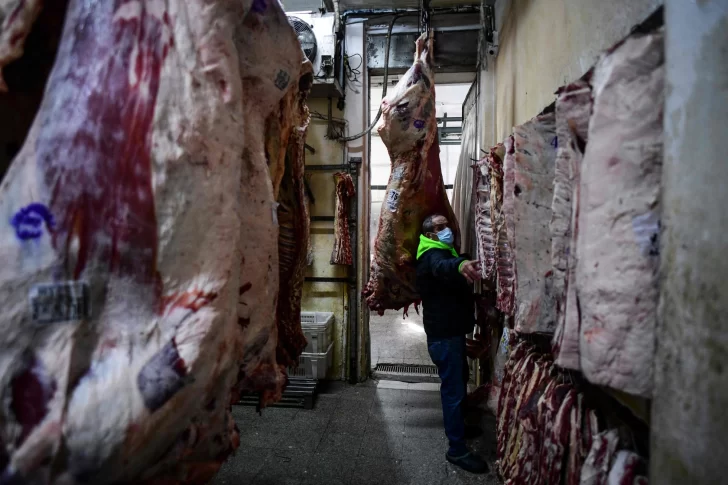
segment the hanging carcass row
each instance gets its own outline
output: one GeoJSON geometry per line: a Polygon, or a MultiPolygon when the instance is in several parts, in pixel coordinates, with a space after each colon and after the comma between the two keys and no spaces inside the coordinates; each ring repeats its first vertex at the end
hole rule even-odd
{"type": "Polygon", "coordinates": [[[422,221],[429,215],[437,213],[447,217],[455,237],[455,249],[459,247],[460,234],[458,224],[448,200],[443,181],[439,157],[439,146],[437,135],[434,76],[432,68],[433,39],[423,35],[417,40],[414,64],[400,80],[393,92],[382,101],[383,123],[378,131],[389,152],[392,168],[381,212],[369,280],[363,292],[369,308],[381,314],[387,309],[407,309],[410,305],[419,303],[419,296],[415,289],[415,261],[422,221]]]}
{"type": "MultiPolygon", "coordinates": [[[[278,235],[275,198],[264,149],[266,117],[277,113],[289,90],[305,89],[300,76],[310,77],[296,37],[278,1],[69,1],[61,43],[40,110],[22,148],[0,186],[0,260],[0,299],[4,304],[0,324],[0,478],[3,483],[74,484],[85,483],[206,484],[240,439],[229,408],[241,388],[275,399],[286,382],[282,364],[275,359],[279,341],[275,317],[278,289],[278,235]]],[[[1,23],[0,42],[7,40],[2,30],[23,17],[10,15],[1,23]]]]}

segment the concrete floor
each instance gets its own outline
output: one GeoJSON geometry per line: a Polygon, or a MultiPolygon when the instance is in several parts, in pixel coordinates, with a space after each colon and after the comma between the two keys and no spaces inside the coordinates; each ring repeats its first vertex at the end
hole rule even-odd
{"type": "MultiPolygon", "coordinates": [[[[314,410],[274,408],[264,409],[261,417],[255,414],[254,408],[234,406],[233,413],[241,433],[241,447],[224,465],[211,485],[239,485],[243,484],[266,485],[425,485],[464,484],[494,485],[499,483],[493,472],[480,476],[470,475],[445,461],[447,442],[443,429],[440,399],[435,384],[409,384],[387,381],[371,381],[362,385],[353,386],[338,382],[329,383],[328,388],[319,394],[314,410]]],[[[491,417],[481,418],[484,436],[470,443],[472,449],[487,460],[492,470],[495,457],[495,420],[491,417]]]]}
{"type": "Polygon", "coordinates": [[[426,338],[422,322],[422,316],[415,313],[414,308],[410,308],[409,316],[403,320],[402,311],[387,311],[381,317],[372,312],[370,319],[370,333],[372,358],[371,363],[373,369],[378,363],[432,365],[427,349],[426,338]]]}

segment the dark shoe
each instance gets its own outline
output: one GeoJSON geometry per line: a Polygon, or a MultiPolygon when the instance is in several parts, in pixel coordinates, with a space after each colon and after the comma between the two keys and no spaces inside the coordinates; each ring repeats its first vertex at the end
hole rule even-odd
{"type": "Polygon", "coordinates": [[[476,474],[483,474],[489,472],[489,468],[484,460],[470,452],[469,452],[464,455],[459,457],[450,456],[450,452],[446,454],[446,460],[468,472],[476,474]]]}
{"type": "Polygon", "coordinates": [[[464,435],[466,440],[471,440],[479,437],[482,436],[483,432],[479,427],[475,426],[466,426],[464,435]]]}

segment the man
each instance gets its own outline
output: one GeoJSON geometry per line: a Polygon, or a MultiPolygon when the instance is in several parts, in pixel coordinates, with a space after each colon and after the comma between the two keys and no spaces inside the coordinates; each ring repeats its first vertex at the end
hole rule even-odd
{"type": "Polygon", "coordinates": [[[462,408],[462,403],[466,396],[469,377],[466,353],[466,334],[471,333],[475,325],[473,292],[470,283],[480,279],[480,263],[459,255],[453,247],[453,234],[444,215],[435,214],[427,217],[423,223],[417,255],[417,270],[416,287],[422,299],[424,328],[426,333],[429,353],[438,370],[441,381],[441,396],[445,429],[449,442],[449,448],[445,459],[471,473],[486,473],[489,467],[481,458],[471,453],[466,446],[466,430],[462,408]]]}

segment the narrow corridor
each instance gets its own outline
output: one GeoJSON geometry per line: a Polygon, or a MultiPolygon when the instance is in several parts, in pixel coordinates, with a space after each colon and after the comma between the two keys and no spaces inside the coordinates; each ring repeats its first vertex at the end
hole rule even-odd
{"type": "Polygon", "coordinates": [[[445,459],[446,446],[438,388],[436,384],[410,384],[388,381],[370,381],[366,384],[354,386],[333,382],[319,394],[313,410],[270,408],[257,415],[254,408],[235,406],[233,412],[241,433],[241,446],[236,454],[225,463],[212,485],[254,484],[259,485],[409,485],[469,484],[492,485],[499,483],[492,470],[495,457],[494,419],[489,416],[482,420],[483,436],[469,443],[472,449],[486,459],[492,471],[484,476],[471,475],[449,464],[445,459]]]}

